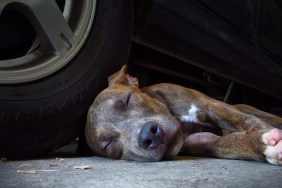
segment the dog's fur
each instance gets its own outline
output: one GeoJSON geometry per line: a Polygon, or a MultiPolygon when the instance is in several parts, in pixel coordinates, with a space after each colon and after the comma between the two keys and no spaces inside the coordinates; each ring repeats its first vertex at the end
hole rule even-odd
{"type": "Polygon", "coordinates": [[[276,116],[258,110],[252,107],[245,105],[237,105],[233,106],[213,99],[197,91],[177,85],[165,83],[154,85],[139,89],[137,79],[132,77],[126,73],[126,65],[120,71],[109,77],[109,86],[97,96],[89,111],[85,130],[86,140],[93,153],[97,155],[102,156],[119,159],[143,161],[158,161],[164,159],[171,159],[181,152],[188,155],[211,156],[223,158],[252,160],[261,161],[267,161],[272,164],[278,165],[282,165],[282,119],[276,116]],[[222,129],[226,129],[232,133],[222,136],[213,133],[218,133],[222,129]]]}

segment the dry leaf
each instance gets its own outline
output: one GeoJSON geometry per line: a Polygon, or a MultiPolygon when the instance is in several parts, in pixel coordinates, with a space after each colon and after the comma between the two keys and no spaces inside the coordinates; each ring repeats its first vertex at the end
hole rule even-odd
{"type": "Polygon", "coordinates": [[[88,165],[84,165],[80,166],[74,166],[74,169],[82,169],[80,170],[90,169],[90,166],[88,165]]]}
{"type": "Polygon", "coordinates": [[[61,161],[59,162],[66,160],[62,158],[57,158],[55,159],[61,161]]]}
{"type": "Polygon", "coordinates": [[[34,174],[38,172],[56,172],[60,170],[47,170],[41,169],[43,170],[17,170],[17,173],[22,174],[34,174]]]}
{"type": "Polygon", "coordinates": [[[37,173],[33,170],[17,170],[17,173],[22,174],[34,174],[37,173]]]}

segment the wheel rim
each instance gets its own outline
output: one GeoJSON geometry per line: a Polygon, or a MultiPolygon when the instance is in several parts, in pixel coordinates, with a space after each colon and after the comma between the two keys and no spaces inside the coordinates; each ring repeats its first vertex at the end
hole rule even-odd
{"type": "Polygon", "coordinates": [[[12,59],[8,59],[0,60],[0,84],[9,84],[29,82],[43,78],[59,70],[70,62],[71,59],[78,53],[85,41],[90,31],[94,18],[96,6],[96,0],[82,0],[78,1],[74,0],[65,0],[63,10],[63,12],[60,10],[55,0],[3,0],[0,4],[0,14],[6,10],[11,10],[19,12],[27,18],[33,27],[37,34],[32,45],[25,55],[12,59]]]}

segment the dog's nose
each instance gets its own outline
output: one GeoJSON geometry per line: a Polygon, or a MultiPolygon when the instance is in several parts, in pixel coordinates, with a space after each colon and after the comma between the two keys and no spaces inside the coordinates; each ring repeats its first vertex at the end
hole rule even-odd
{"type": "Polygon", "coordinates": [[[156,148],[159,144],[163,143],[163,132],[161,128],[157,123],[153,122],[149,122],[145,124],[141,130],[141,131],[138,138],[138,143],[141,148],[146,149],[152,149],[156,148]]]}

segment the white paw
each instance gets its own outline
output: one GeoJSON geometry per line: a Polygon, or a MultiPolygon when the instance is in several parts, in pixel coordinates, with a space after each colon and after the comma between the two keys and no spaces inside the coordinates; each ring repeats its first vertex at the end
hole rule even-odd
{"type": "Polygon", "coordinates": [[[272,129],[272,130],[262,135],[262,139],[264,144],[266,144],[266,148],[264,152],[263,152],[266,157],[266,160],[270,163],[276,165],[282,165],[282,130],[278,129],[272,129]]]}

